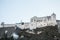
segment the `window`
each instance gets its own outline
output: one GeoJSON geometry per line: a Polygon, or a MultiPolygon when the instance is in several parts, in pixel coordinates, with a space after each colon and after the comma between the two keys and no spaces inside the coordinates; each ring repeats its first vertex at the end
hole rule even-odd
{"type": "Polygon", "coordinates": [[[35,18],[34,21],[36,21],[35,18]]]}
{"type": "Polygon", "coordinates": [[[32,24],[31,24],[32,26],[34,25],[32,24]]]}
{"type": "Polygon", "coordinates": [[[44,22],[46,22],[46,19],[44,19],[44,22]]]}
{"type": "Polygon", "coordinates": [[[44,25],[45,25],[45,24],[44,23],[44,25]]]}

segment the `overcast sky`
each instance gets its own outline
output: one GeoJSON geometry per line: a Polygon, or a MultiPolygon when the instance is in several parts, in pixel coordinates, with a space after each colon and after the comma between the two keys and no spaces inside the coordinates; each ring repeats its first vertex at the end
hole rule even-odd
{"type": "Polygon", "coordinates": [[[29,22],[31,17],[36,16],[40,17],[47,16],[51,15],[53,12],[55,13],[57,17],[56,18],[60,20],[60,0],[0,0],[0,24],[1,22],[10,23],[17,23],[21,22],[21,20],[24,22],[29,22]]]}

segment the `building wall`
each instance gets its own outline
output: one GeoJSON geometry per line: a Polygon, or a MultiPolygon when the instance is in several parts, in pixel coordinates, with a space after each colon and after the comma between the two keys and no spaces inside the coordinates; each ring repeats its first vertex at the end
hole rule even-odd
{"type": "Polygon", "coordinates": [[[60,32],[60,20],[56,20],[57,21],[58,29],[59,34],[60,32]]]}
{"type": "Polygon", "coordinates": [[[35,16],[31,18],[31,22],[29,23],[25,23],[21,24],[23,23],[18,24],[5,24],[4,27],[12,27],[13,26],[14,27],[16,25],[20,28],[23,29],[28,29],[26,28],[33,29],[34,29],[47,26],[52,26],[50,25],[55,26],[57,24],[56,21],[56,15],[54,13],[50,16],[41,17],[37,17],[35,16]]]}
{"type": "Polygon", "coordinates": [[[24,25],[21,25],[20,23],[20,28],[23,29],[28,29],[26,28],[33,29],[34,29],[47,26],[54,26],[58,23],[56,21],[56,16],[57,15],[53,14],[51,16],[39,17],[34,16],[34,17],[31,18],[31,22],[29,23],[24,23],[24,25]]]}
{"type": "Polygon", "coordinates": [[[34,24],[36,24],[36,27],[41,27],[48,26],[52,26],[50,25],[55,26],[57,24],[56,21],[56,15],[54,14],[50,15],[52,16],[41,17],[37,17],[35,16],[31,18],[31,22],[34,24]]]}

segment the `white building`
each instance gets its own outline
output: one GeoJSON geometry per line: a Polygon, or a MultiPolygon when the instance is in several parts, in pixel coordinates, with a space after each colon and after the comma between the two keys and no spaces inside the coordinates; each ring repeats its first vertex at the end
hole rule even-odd
{"type": "MultiPolygon", "coordinates": [[[[21,24],[23,23],[18,24],[20,23],[16,24],[4,24],[4,27],[7,27],[8,25],[8,27],[16,25],[20,28],[23,29],[27,29],[28,28],[32,30],[33,29],[34,29],[47,26],[55,26],[57,24],[56,19],[56,14],[53,13],[51,16],[39,17],[35,16],[31,18],[31,21],[27,23],[25,23],[21,24]]],[[[1,25],[0,24],[0,26],[1,26],[1,25]]]]}
{"type": "Polygon", "coordinates": [[[36,24],[36,27],[41,27],[48,26],[52,26],[50,25],[55,26],[57,24],[56,21],[56,15],[54,13],[50,16],[41,17],[37,17],[35,16],[31,18],[31,23],[36,24]]]}

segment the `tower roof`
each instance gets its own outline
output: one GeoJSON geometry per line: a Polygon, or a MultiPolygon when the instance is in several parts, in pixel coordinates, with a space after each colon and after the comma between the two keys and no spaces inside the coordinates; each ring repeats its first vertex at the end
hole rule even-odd
{"type": "Polygon", "coordinates": [[[52,15],[56,15],[53,11],[52,15]]]}
{"type": "Polygon", "coordinates": [[[53,14],[51,15],[56,15],[53,11],[53,14]]]}

